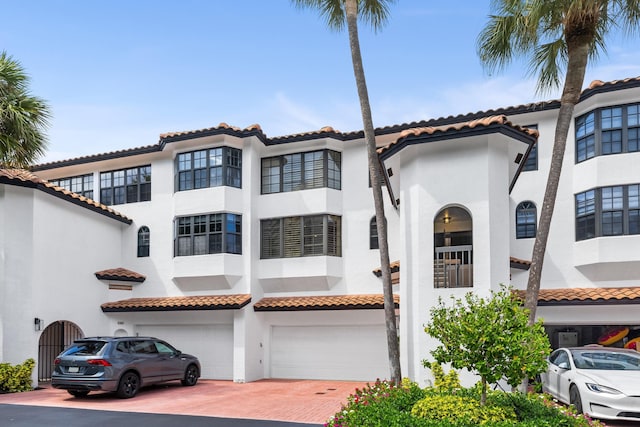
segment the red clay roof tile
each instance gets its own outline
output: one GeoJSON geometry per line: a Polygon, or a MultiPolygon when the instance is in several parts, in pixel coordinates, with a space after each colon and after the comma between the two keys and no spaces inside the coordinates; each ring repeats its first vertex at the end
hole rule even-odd
{"type": "Polygon", "coordinates": [[[510,257],[510,267],[524,270],[528,270],[529,269],[531,265],[531,261],[520,259],[514,257],[510,257]]]}
{"type": "Polygon", "coordinates": [[[488,127],[494,125],[501,125],[510,127],[520,132],[537,138],[539,134],[537,130],[513,124],[508,119],[506,115],[496,115],[463,122],[455,123],[438,126],[419,127],[409,129],[402,131],[396,141],[388,145],[377,150],[378,154],[382,154],[397,145],[402,143],[407,137],[415,137],[425,135],[431,135],[444,134],[452,132],[457,132],[464,129],[473,129],[481,127],[488,127]]]}
{"type": "MultiPolygon", "coordinates": [[[[538,298],[538,305],[567,305],[580,304],[584,305],[595,304],[607,305],[634,302],[635,303],[640,303],[640,286],[638,287],[616,287],[608,288],[604,287],[590,288],[569,288],[547,289],[541,289],[538,298]]],[[[515,291],[519,297],[524,299],[527,291],[521,290],[515,291]]]]}
{"type": "Polygon", "coordinates": [[[146,276],[136,272],[123,268],[115,268],[96,272],[95,275],[98,279],[103,280],[117,280],[122,281],[143,282],[146,280],[146,276]]]}
{"type": "Polygon", "coordinates": [[[101,304],[101,308],[103,312],[128,312],[151,311],[173,311],[196,310],[210,310],[239,309],[247,305],[251,300],[251,295],[247,294],[237,294],[233,295],[215,295],[187,296],[134,298],[101,304]]]}
{"type": "MultiPolygon", "coordinates": [[[[342,310],[365,309],[383,309],[384,305],[383,294],[361,294],[359,295],[340,295],[318,296],[302,296],[280,297],[266,297],[254,304],[254,311],[300,311],[323,310],[342,310]]],[[[399,305],[399,296],[394,294],[394,303],[397,308],[399,305]]]]}
{"type": "Polygon", "coordinates": [[[0,183],[34,188],[61,198],[70,202],[124,222],[130,224],[132,220],[109,207],[96,201],[54,185],[40,178],[31,172],[23,169],[0,169],[0,183]]]}
{"type": "Polygon", "coordinates": [[[171,138],[173,137],[190,135],[204,133],[216,130],[230,130],[238,133],[242,132],[255,131],[263,132],[259,124],[254,124],[244,129],[237,127],[226,124],[228,123],[221,122],[218,126],[214,127],[207,128],[195,130],[182,131],[174,132],[169,132],[160,134],[160,139],[171,138]]]}

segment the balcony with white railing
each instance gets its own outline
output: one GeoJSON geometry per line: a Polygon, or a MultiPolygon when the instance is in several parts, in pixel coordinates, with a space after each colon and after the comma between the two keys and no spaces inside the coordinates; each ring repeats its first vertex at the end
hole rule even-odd
{"type": "Polygon", "coordinates": [[[473,249],[472,245],[460,245],[458,246],[452,246],[436,247],[434,255],[434,288],[452,288],[473,287],[473,249]]]}

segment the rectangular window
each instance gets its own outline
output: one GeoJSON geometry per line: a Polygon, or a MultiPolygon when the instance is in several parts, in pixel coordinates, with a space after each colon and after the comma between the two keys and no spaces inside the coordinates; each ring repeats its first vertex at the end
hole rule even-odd
{"type": "Polygon", "coordinates": [[[226,186],[241,188],[242,162],[242,152],[240,149],[224,146],[215,148],[185,153],[178,154],[176,158],[176,185],[177,191],[181,191],[211,187],[226,186]]]}
{"type": "Polygon", "coordinates": [[[582,240],[595,237],[595,190],[590,190],[576,195],[576,240],[582,240]]]}
{"type": "Polygon", "coordinates": [[[141,167],[105,172],[100,173],[100,202],[106,205],[113,205],[146,201],[151,200],[151,166],[147,165],[141,167]]]}
{"type": "Polygon", "coordinates": [[[50,180],[49,181],[50,183],[57,186],[73,192],[79,195],[92,199],[94,198],[93,178],[93,174],[88,174],[84,175],[70,177],[50,180]]]}
{"type": "Polygon", "coordinates": [[[290,154],[262,159],[261,174],[262,179],[261,190],[262,194],[267,194],[294,191],[317,188],[324,188],[341,189],[341,152],[329,150],[321,150],[310,152],[290,154]]]}
{"type": "Polygon", "coordinates": [[[576,162],[578,163],[596,156],[640,151],[640,104],[631,104],[627,105],[596,109],[580,117],[575,120],[576,138],[576,162]]]}
{"type": "Polygon", "coordinates": [[[523,171],[533,171],[538,170],[538,143],[537,143],[532,146],[532,147],[530,151],[529,156],[523,167],[523,171]]]}
{"type": "Polygon", "coordinates": [[[609,187],[601,188],[602,227],[602,236],[619,235],[623,234],[623,207],[624,203],[623,188],[622,186],[617,186],[613,187],[609,187]]]}
{"type": "MultiPolygon", "coordinates": [[[[522,171],[533,171],[538,170],[538,147],[539,141],[537,141],[531,148],[529,155],[523,167],[522,171]]],[[[537,123],[534,125],[526,125],[525,127],[532,129],[538,129],[537,123]]]]}
{"type": "Polygon", "coordinates": [[[185,256],[223,253],[242,254],[242,236],[241,231],[242,215],[227,213],[214,213],[216,214],[200,215],[176,218],[175,256],[185,256]]]}
{"type": "Polygon", "coordinates": [[[629,224],[629,234],[640,234],[640,184],[636,184],[632,185],[629,185],[627,191],[628,218],[629,224]]]}
{"type": "Polygon", "coordinates": [[[633,185],[603,187],[576,194],[576,240],[581,240],[603,236],[611,236],[631,234],[640,234],[640,184],[631,184],[633,185]]]}
{"type": "Polygon", "coordinates": [[[314,216],[291,217],[261,220],[261,259],[313,256],[341,256],[341,217],[332,215],[312,215],[314,216]]]}
{"type": "Polygon", "coordinates": [[[576,119],[576,146],[577,162],[580,162],[595,156],[595,113],[591,112],[576,119]]]}
{"type": "Polygon", "coordinates": [[[639,137],[640,121],[640,107],[639,103],[634,105],[630,105],[626,107],[627,113],[627,125],[628,129],[627,133],[628,137],[628,151],[631,152],[640,151],[639,137]]]}

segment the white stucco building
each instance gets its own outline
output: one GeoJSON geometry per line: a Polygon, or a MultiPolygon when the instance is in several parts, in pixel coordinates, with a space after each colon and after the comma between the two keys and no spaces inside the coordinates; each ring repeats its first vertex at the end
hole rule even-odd
{"type": "MultiPolygon", "coordinates": [[[[201,359],[204,377],[242,382],[268,378],[375,380],[389,376],[378,252],[363,132],[344,133],[330,129],[270,138],[256,125],[243,129],[222,124],[208,129],[162,134],[157,144],[34,166],[30,172],[0,169],[0,361],[18,363],[31,356],[38,361],[38,379],[47,380],[52,360],[64,345],[80,335],[157,335],[201,359]]],[[[386,208],[398,311],[403,375],[424,383],[430,374],[421,366],[432,344],[423,331],[431,307],[440,298],[472,291],[487,295],[504,283],[524,290],[548,169],[559,102],[552,101],[378,128],[376,134],[388,192],[386,208]]],[[[640,78],[605,83],[596,81],[584,91],[571,128],[543,273],[538,315],[544,318],[552,345],[593,343],[608,326],[640,324],[640,78]]]]}

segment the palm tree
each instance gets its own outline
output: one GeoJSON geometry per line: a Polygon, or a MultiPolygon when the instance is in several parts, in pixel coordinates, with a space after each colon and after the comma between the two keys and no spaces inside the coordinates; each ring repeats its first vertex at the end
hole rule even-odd
{"type": "Polygon", "coordinates": [[[45,151],[47,139],[45,133],[50,115],[49,107],[45,101],[37,97],[31,96],[28,89],[29,78],[21,64],[3,51],[0,55],[0,167],[26,167],[36,161],[45,151]]]}
{"type": "Polygon", "coordinates": [[[563,70],[565,74],[550,166],[532,257],[524,308],[529,309],[529,323],[533,324],[535,320],[542,269],[569,129],[575,106],[579,100],[584,82],[585,72],[588,62],[606,50],[605,37],[618,27],[629,34],[638,31],[640,20],[640,0],[493,0],[492,6],[496,11],[478,37],[478,53],[483,64],[490,70],[502,69],[516,56],[529,56],[530,73],[538,75],[538,91],[542,92],[560,85],[560,76],[563,70]]]}
{"type": "Polygon", "coordinates": [[[360,47],[357,22],[359,18],[369,24],[377,30],[385,23],[388,17],[388,7],[395,0],[291,0],[296,6],[318,9],[330,28],[337,30],[343,29],[346,21],[349,37],[352,62],[361,109],[371,185],[373,190],[375,212],[379,243],[380,260],[382,275],[386,332],[391,374],[391,380],[397,383],[401,382],[401,376],[398,339],[396,325],[395,309],[391,279],[389,252],[382,191],[380,166],[376,149],[375,134],[360,47]]]}

